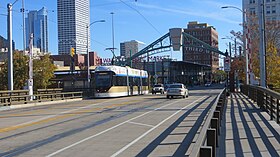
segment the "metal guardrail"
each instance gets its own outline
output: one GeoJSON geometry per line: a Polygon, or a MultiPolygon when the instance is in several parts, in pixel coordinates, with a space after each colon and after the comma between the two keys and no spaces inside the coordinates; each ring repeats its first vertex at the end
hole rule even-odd
{"type": "Polygon", "coordinates": [[[51,101],[58,100],[62,100],[78,98],[82,98],[83,96],[83,92],[67,92],[63,93],[57,93],[41,94],[37,94],[32,96],[29,95],[13,95],[0,97],[0,106],[7,106],[20,104],[24,104],[38,102],[51,101]],[[31,96],[33,99],[34,100],[31,100],[31,96]]]}
{"type": "Polygon", "coordinates": [[[270,120],[275,120],[279,125],[280,121],[280,93],[277,92],[263,87],[257,86],[248,85],[245,85],[241,86],[241,92],[246,95],[255,102],[257,102],[257,104],[260,108],[261,109],[267,112],[270,116],[270,120]]]}
{"type": "Polygon", "coordinates": [[[57,93],[61,93],[63,90],[63,88],[50,88],[52,89],[48,88],[50,89],[37,89],[37,94],[42,94],[57,93]]]}
{"type": "Polygon", "coordinates": [[[190,157],[215,157],[216,155],[216,147],[218,147],[218,138],[220,134],[220,128],[223,111],[226,104],[226,89],[224,88],[222,92],[217,96],[216,100],[210,110],[203,126],[196,142],[190,154],[190,157]]]}
{"type": "Polygon", "coordinates": [[[27,90],[14,90],[10,91],[12,90],[8,90],[6,91],[0,91],[0,97],[14,96],[27,95],[28,95],[29,91],[27,90]]]}

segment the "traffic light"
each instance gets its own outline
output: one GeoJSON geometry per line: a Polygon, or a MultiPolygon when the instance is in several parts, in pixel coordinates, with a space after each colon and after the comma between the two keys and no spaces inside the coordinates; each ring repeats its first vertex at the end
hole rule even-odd
{"type": "Polygon", "coordinates": [[[228,52],[226,48],[225,56],[227,57],[228,56],[228,52]]]}
{"type": "Polygon", "coordinates": [[[75,49],[72,47],[70,51],[70,54],[72,58],[75,54],[75,49]]]}

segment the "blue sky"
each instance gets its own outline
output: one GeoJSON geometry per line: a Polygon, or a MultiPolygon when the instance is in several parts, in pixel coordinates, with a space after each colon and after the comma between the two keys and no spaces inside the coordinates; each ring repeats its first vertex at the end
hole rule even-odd
{"type": "MultiPolygon", "coordinates": [[[[137,40],[144,42],[147,45],[151,43],[163,35],[168,32],[169,28],[180,27],[184,29],[189,21],[197,21],[201,23],[207,23],[215,27],[219,34],[219,50],[224,51],[229,40],[222,40],[221,38],[229,36],[231,30],[239,31],[243,29],[240,25],[242,21],[242,16],[241,12],[235,9],[221,9],[222,6],[230,5],[242,8],[242,0],[136,0],[123,0],[123,3],[119,0],[91,0],[90,2],[91,22],[103,19],[107,21],[104,23],[95,23],[91,28],[91,51],[97,51],[99,56],[106,58],[112,57],[111,52],[104,50],[107,48],[112,46],[112,17],[110,13],[114,11],[114,34],[115,38],[116,55],[119,55],[119,43],[124,41],[137,40]],[[142,17],[139,12],[143,15],[142,17]]],[[[56,0],[24,0],[26,10],[38,10],[45,6],[49,11],[48,17],[49,37],[49,51],[53,54],[57,54],[58,47],[57,42],[57,9],[56,0]]],[[[20,0],[14,4],[13,21],[13,38],[16,42],[16,49],[22,49],[22,15],[19,11],[21,7],[22,0],[20,0]]],[[[0,0],[0,22],[1,24],[0,35],[7,37],[7,26],[6,17],[2,14],[7,14],[7,4],[15,2],[15,0],[0,0]]],[[[172,52],[173,56],[176,57],[181,56],[181,52],[172,52]]]]}

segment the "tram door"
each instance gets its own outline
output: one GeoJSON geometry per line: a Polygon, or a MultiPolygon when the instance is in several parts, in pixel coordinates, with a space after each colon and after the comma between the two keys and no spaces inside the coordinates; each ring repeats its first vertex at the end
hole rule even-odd
{"type": "Polygon", "coordinates": [[[133,77],[130,77],[129,80],[130,91],[130,95],[133,95],[133,89],[134,81],[133,77]]]}

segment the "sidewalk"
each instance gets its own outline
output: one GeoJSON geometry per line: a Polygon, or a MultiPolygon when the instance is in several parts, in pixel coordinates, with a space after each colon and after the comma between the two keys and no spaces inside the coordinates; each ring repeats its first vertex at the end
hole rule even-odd
{"type": "Polygon", "coordinates": [[[232,157],[236,156],[240,157],[244,156],[245,157],[249,156],[260,157],[258,156],[270,157],[268,156],[276,157],[280,156],[280,126],[274,121],[270,121],[269,115],[265,112],[260,110],[257,105],[246,96],[241,93],[232,93],[228,98],[227,107],[226,105],[225,112],[221,124],[221,133],[219,142],[219,146],[217,152],[217,156],[222,157],[227,156],[232,157]]]}

